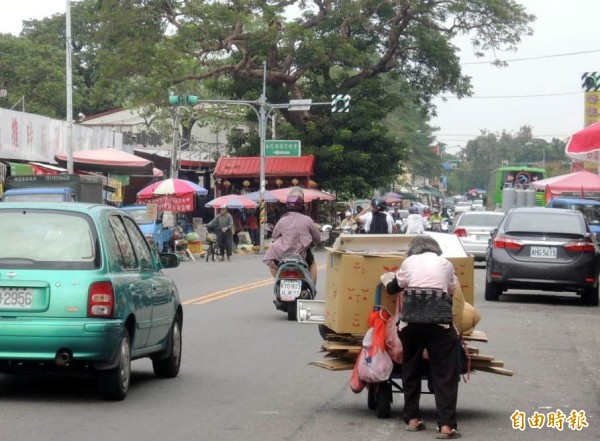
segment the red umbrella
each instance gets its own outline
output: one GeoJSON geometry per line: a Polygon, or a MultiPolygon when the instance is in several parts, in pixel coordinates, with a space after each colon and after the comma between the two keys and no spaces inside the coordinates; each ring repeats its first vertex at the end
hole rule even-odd
{"type": "Polygon", "coordinates": [[[600,122],[597,122],[574,134],[570,138],[566,146],[565,151],[567,156],[579,160],[600,164],[600,122]]]}
{"type": "Polygon", "coordinates": [[[179,179],[171,178],[156,182],[146,187],[137,193],[137,203],[145,205],[152,203],[157,204],[158,211],[190,212],[194,210],[196,194],[205,195],[208,191],[202,187],[190,181],[179,179]]]}
{"type": "Polygon", "coordinates": [[[137,193],[137,199],[146,199],[164,195],[181,196],[191,195],[195,194],[206,195],[208,191],[204,188],[190,181],[182,179],[171,178],[159,181],[158,181],[144,188],[137,193]]]}
{"type": "Polygon", "coordinates": [[[250,208],[254,208],[258,205],[254,201],[242,195],[231,194],[216,198],[209,202],[204,205],[207,207],[218,208],[222,208],[224,207],[234,209],[250,208]]]}
{"type": "MultiPolygon", "coordinates": [[[[310,202],[314,200],[332,201],[336,199],[336,196],[330,193],[320,190],[303,188],[305,202],[310,202]]],[[[280,189],[270,190],[271,194],[275,195],[279,200],[280,202],[285,203],[290,190],[295,187],[288,187],[280,189]]]]}

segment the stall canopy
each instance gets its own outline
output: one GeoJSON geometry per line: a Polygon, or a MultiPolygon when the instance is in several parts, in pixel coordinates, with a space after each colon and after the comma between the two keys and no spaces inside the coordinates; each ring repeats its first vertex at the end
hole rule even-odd
{"type": "Polygon", "coordinates": [[[600,192],[600,176],[594,173],[586,171],[572,173],[553,177],[532,182],[532,187],[537,190],[545,190],[547,203],[552,197],[560,195],[562,193],[579,193],[583,199],[586,193],[592,193],[600,192]]]}
{"type": "MultiPolygon", "coordinates": [[[[126,175],[153,175],[153,163],[149,160],[140,157],[114,148],[106,148],[94,150],[78,151],[73,153],[73,162],[74,166],[77,170],[126,175]]],[[[60,153],[54,156],[56,160],[61,166],[66,166],[67,161],[67,157],[66,153],[60,153]]]]}
{"type": "MultiPolygon", "coordinates": [[[[314,173],[314,165],[315,159],[313,155],[308,156],[290,157],[265,157],[265,177],[311,177],[314,173]]],[[[258,178],[260,175],[260,157],[220,157],[215,168],[214,175],[217,178],[241,178],[254,177],[258,178]]]]}

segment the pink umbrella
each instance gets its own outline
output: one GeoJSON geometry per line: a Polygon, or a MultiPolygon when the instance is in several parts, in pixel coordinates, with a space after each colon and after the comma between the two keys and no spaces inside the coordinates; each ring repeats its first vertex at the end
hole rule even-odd
{"type": "MultiPolygon", "coordinates": [[[[336,196],[330,193],[320,190],[303,188],[305,202],[310,202],[314,200],[332,201],[336,199],[336,196]]],[[[285,202],[288,194],[293,187],[289,187],[280,189],[270,190],[271,194],[272,194],[278,198],[280,202],[285,202]]]]}
{"type": "Polygon", "coordinates": [[[567,156],[579,160],[600,164],[600,122],[592,124],[582,130],[577,132],[571,136],[566,146],[565,151],[567,156]]]}
{"type": "Polygon", "coordinates": [[[583,198],[586,192],[600,192],[600,178],[597,174],[586,171],[580,171],[536,181],[532,182],[531,186],[536,190],[546,190],[546,199],[548,202],[551,198],[564,192],[576,192],[581,194],[583,198]]]}
{"type": "Polygon", "coordinates": [[[137,199],[147,199],[165,195],[178,196],[184,196],[196,194],[204,195],[208,194],[208,190],[190,181],[181,179],[171,178],[159,181],[152,184],[139,191],[137,194],[137,199]]]}
{"type": "Polygon", "coordinates": [[[257,204],[250,199],[242,195],[231,194],[229,195],[221,196],[205,204],[206,207],[218,208],[222,208],[224,207],[233,209],[252,208],[256,208],[257,204]]]}

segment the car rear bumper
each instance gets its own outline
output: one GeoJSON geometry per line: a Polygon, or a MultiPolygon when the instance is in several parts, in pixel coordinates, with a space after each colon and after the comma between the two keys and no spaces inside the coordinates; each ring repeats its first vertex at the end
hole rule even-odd
{"type": "Polygon", "coordinates": [[[67,351],[72,354],[74,362],[90,362],[110,360],[113,355],[122,335],[123,321],[119,320],[100,320],[78,319],[70,320],[60,319],[28,320],[16,318],[0,318],[0,361],[32,361],[47,362],[54,361],[59,351],[67,351]]]}
{"type": "Polygon", "coordinates": [[[595,263],[588,261],[578,264],[567,265],[555,264],[518,265],[511,262],[507,264],[494,259],[493,263],[487,262],[487,278],[489,282],[501,283],[507,287],[529,289],[564,291],[571,291],[596,286],[598,282],[598,268],[595,263]]]}

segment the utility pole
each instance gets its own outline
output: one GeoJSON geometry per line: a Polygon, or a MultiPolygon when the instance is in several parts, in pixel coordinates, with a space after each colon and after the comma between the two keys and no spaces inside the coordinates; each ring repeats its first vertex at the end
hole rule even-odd
{"type": "Polygon", "coordinates": [[[66,111],[67,131],[66,142],[67,164],[67,173],[72,174],[74,170],[73,159],[73,102],[72,93],[73,89],[72,82],[72,57],[71,28],[71,13],[70,0],[66,0],[66,111]]]}

